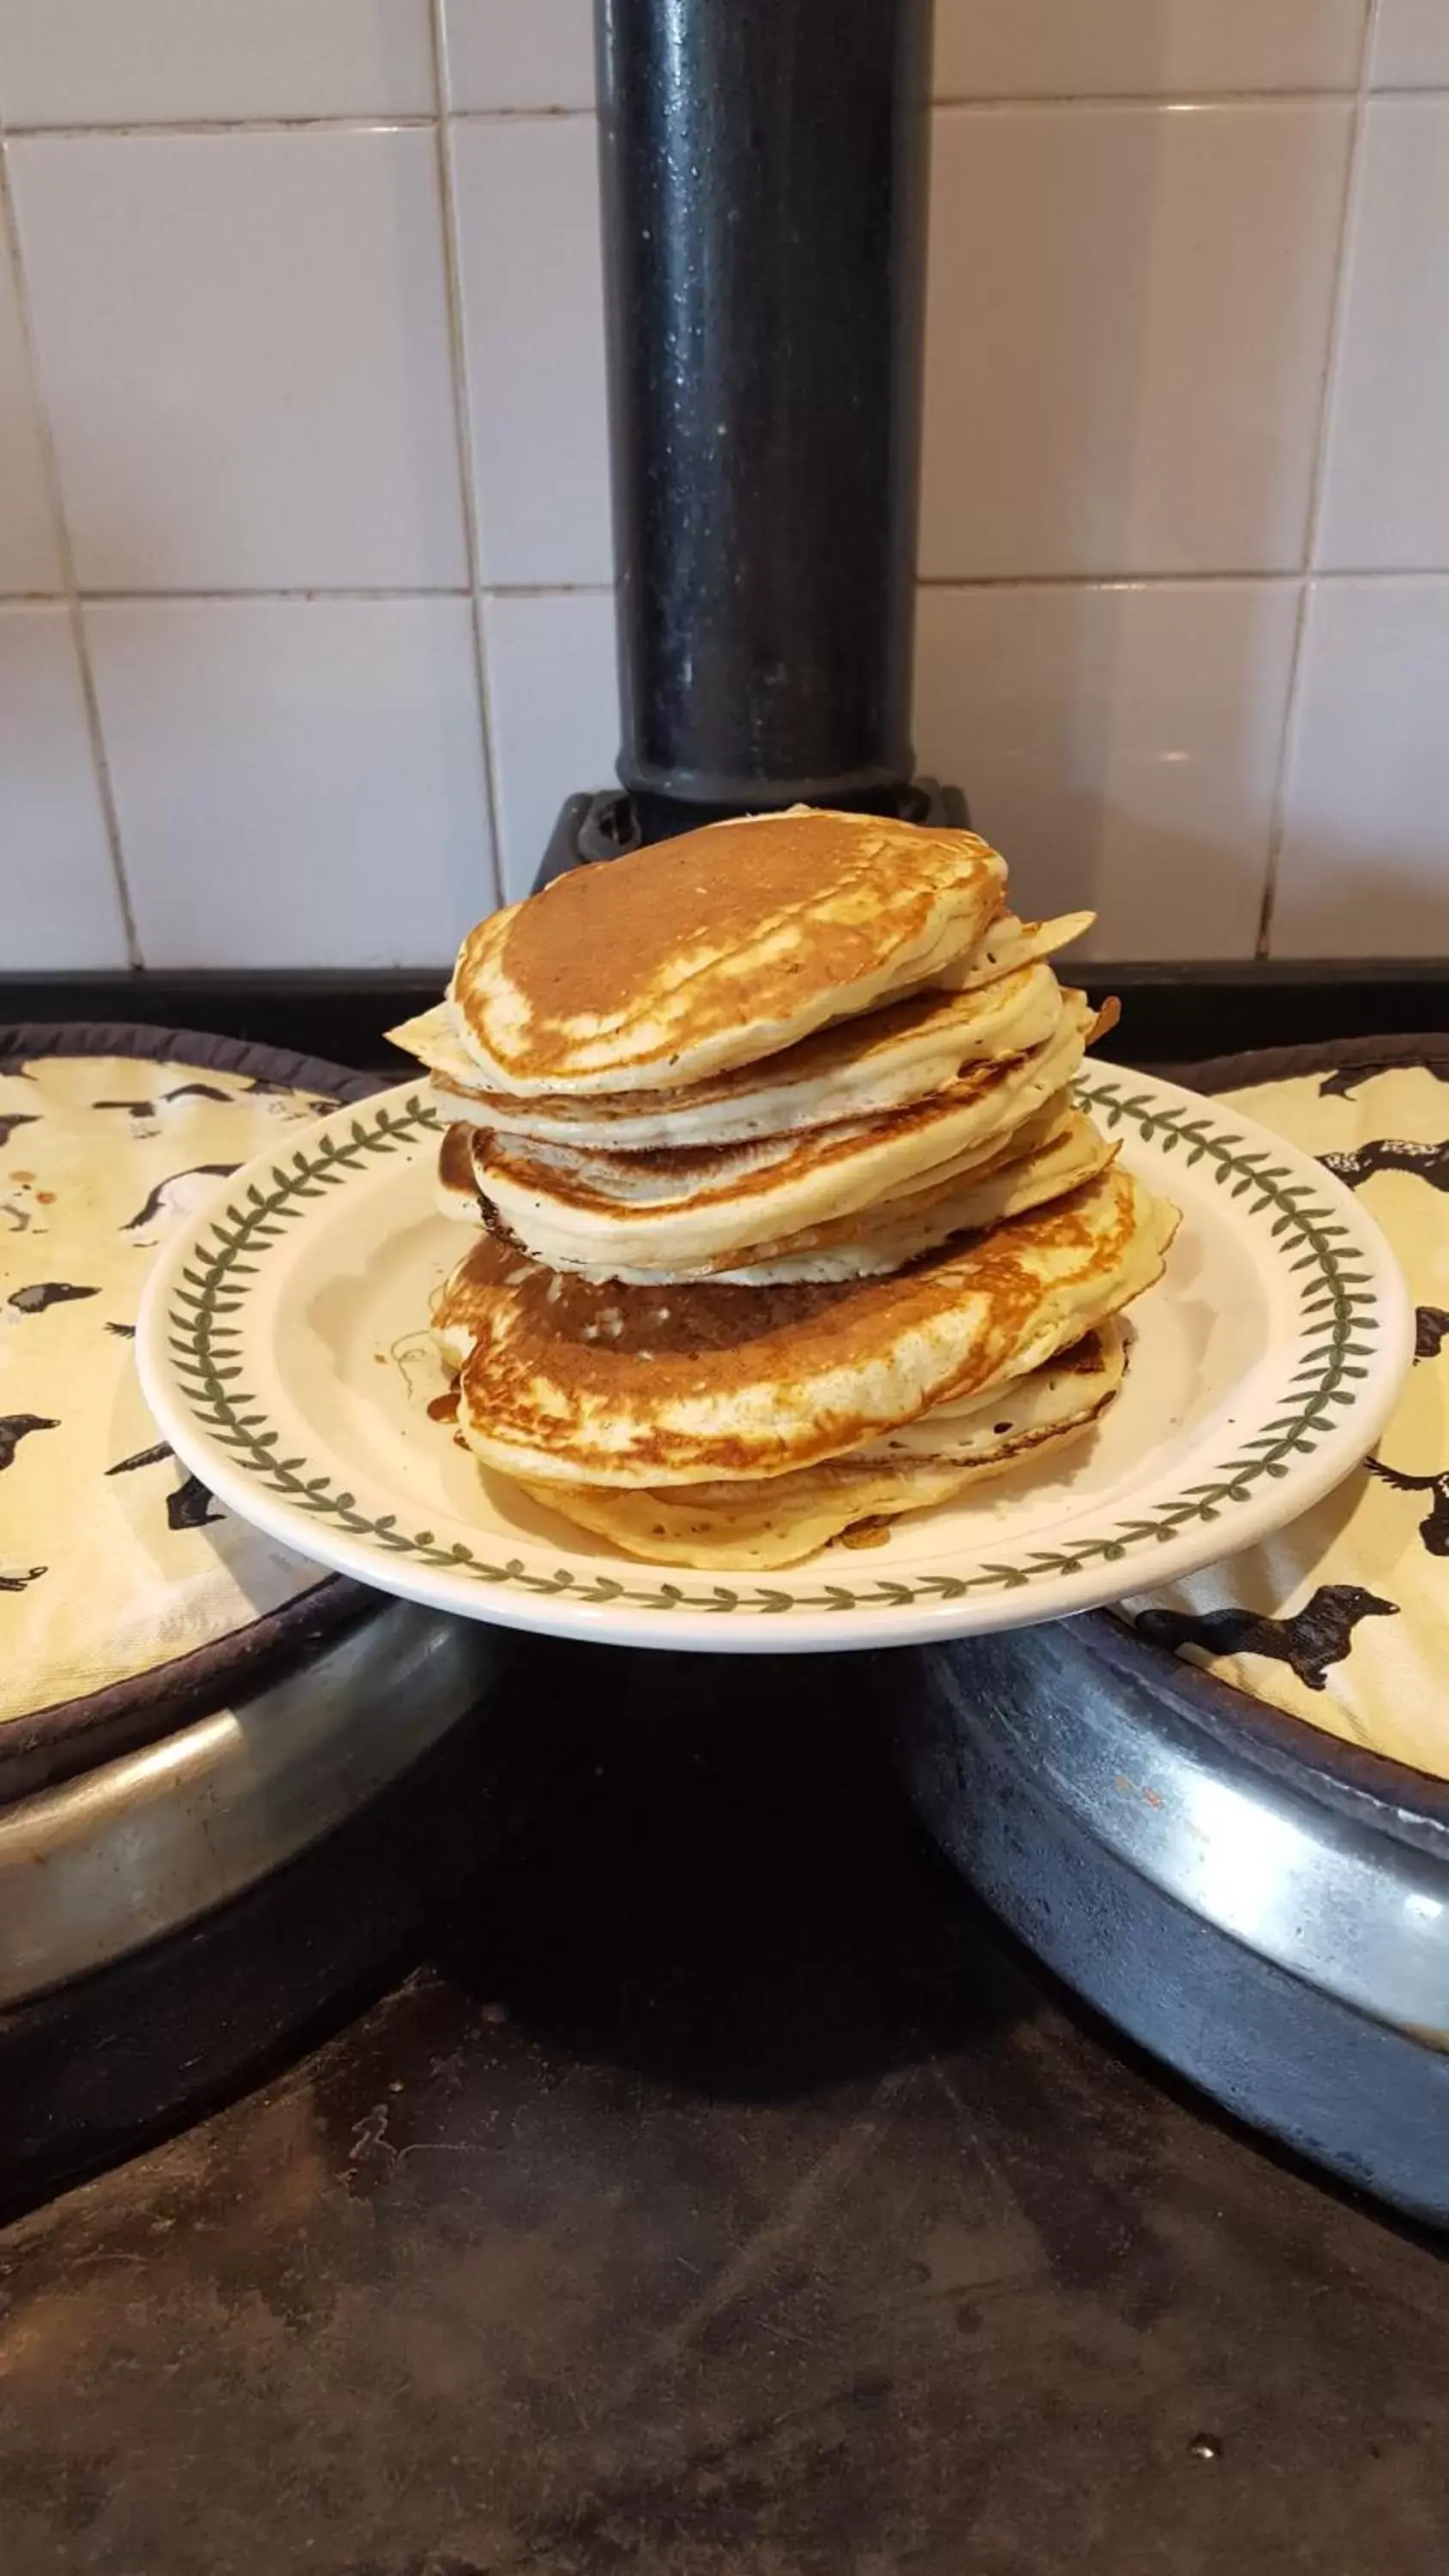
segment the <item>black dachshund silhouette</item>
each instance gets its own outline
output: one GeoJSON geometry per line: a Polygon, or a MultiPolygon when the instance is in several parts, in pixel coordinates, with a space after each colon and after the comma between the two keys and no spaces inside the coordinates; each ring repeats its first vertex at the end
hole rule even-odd
{"type": "Polygon", "coordinates": [[[134,1122],[153,1117],[155,1113],[155,1103],[149,1099],[139,1100],[122,1100],[105,1099],[95,1101],[91,1105],[96,1111],[120,1111],[134,1122]]]}
{"type": "Polygon", "coordinates": [[[121,1111],[135,1121],[155,1118],[159,1106],[183,1099],[194,1097],[226,1104],[234,1100],[235,1094],[205,1082],[189,1082],[160,1093],[156,1099],[126,1100],[109,1099],[97,1100],[91,1104],[95,1110],[121,1111]]]}
{"type": "Polygon", "coordinates": [[[1366,1461],[1369,1473],[1394,1491],[1402,1493],[1426,1493],[1433,1497],[1428,1514],[1420,1526],[1420,1534],[1427,1552],[1437,1557],[1449,1557],[1449,1471],[1421,1476],[1412,1475],[1390,1468],[1375,1456],[1366,1461]]]}
{"type": "Polygon", "coordinates": [[[1301,1610],[1283,1619],[1230,1607],[1197,1616],[1156,1609],[1138,1615],[1136,1632],[1149,1642],[1173,1650],[1186,1643],[1214,1655],[1255,1654],[1288,1664],[1305,1687],[1319,1692],[1325,1688],[1328,1667],[1343,1660],[1349,1652],[1354,1630],[1362,1619],[1376,1615],[1398,1615],[1397,1606],[1356,1585],[1321,1585],[1301,1610]]]}
{"type": "Polygon", "coordinates": [[[214,1496],[195,1475],[191,1475],[167,1497],[166,1508],[168,1526],[174,1531],[200,1528],[222,1521],[226,1515],[211,1508],[214,1496]]]}
{"type": "MultiPolygon", "coordinates": [[[[255,1082],[245,1082],[239,1092],[225,1092],[217,1082],[179,1082],[168,1092],[157,1092],[157,1100],[93,1100],[92,1110],[125,1110],[133,1118],[154,1118],[159,1100],[225,1100],[284,1100],[297,1088],[293,1082],[264,1082],[258,1076],[255,1082]]],[[[323,1111],[333,1107],[332,1100],[317,1100],[313,1107],[323,1111]]]]}
{"type": "Polygon", "coordinates": [[[1449,1310],[1428,1306],[1416,1307],[1415,1361],[1436,1359],[1449,1332],[1449,1310]]]}
{"type": "Polygon", "coordinates": [[[56,1419],[27,1414],[0,1415],[0,1472],[13,1464],[20,1442],[30,1433],[60,1426],[56,1419]]]}
{"type": "Polygon", "coordinates": [[[5,1148],[9,1143],[16,1129],[30,1123],[37,1123],[38,1113],[9,1113],[0,1116],[0,1149],[5,1148]]]}
{"type": "MultiPolygon", "coordinates": [[[[167,1525],[174,1531],[203,1527],[222,1520],[225,1515],[210,1508],[215,1498],[196,1476],[190,1475],[166,1497],[167,1525]]],[[[165,1462],[175,1456],[169,1444],[163,1442],[131,1455],[105,1471],[108,1477],[165,1462]]]]}
{"type": "Polygon", "coordinates": [[[53,1304],[89,1298],[101,1293],[97,1288],[58,1281],[32,1282],[11,1293],[7,1302],[13,1308],[24,1314],[40,1313],[53,1304]]]}
{"type": "Polygon", "coordinates": [[[1378,1060],[1339,1068],[1324,1077],[1319,1084],[1319,1097],[1353,1099],[1364,1082],[1386,1072],[1409,1070],[1427,1070],[1440,1082],[1449,1082],[1449,1066],[1431,1062],[1412,1067],[1386,1060],[1378,1060]]]}
{"type": "Polygon", "coordinates": [[[1430,1143],[1390,1139],[1374,1139],[1356,1148],[1322,1154],[1319,1159],[1324,1166],[1353,1189],[1380,1172],[1395,1171],[1418,1176],[1438,1191],[1449,1191],[1449,1138],[1430,1143]]]}
{"type": "Polygon", "coordinates": [[[171,1457],[173,1453],[169,1444],[162,1442],[129,1456],[104,1472],[110,1477],[159,1463],[171,1457]]]}

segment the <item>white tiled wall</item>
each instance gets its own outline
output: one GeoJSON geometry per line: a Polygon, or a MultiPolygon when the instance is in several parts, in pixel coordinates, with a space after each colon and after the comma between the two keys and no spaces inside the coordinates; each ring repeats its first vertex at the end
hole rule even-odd
{"type": "MultiPolygon", "coordinates": [[[[562,794],[607,778],[616,742],[589,0],[0,0],[0,966],[437,962],[498,891],[525,888],[562,794]]],[[[963,781],[1030,905],[1095,903],[1098,952],[1122,957],[1442,951],[1449,933],[1449,0],[939,0],[917,726],[922,765],[963,781]]]]}

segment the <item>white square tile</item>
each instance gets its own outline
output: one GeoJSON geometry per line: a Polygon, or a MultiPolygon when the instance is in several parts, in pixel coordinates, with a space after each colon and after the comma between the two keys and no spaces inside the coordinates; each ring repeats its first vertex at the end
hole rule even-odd
{"type": "Polygon", "coordinates": [[[355,116],[433,113],[435,92],[428,0],[0,0],[0,112],[11,125],[82,125],[256,117],[355,116]]]}
{"type": "Polygon", "coordinates": [[[1449,582],[1449,578],[1321,581],[1310,592],[1295,735],[1286,782],[1285,825],[1271,935],[1273,954],[1358,957],[1449,952],[1449,582]]]}
{"type": "Polygon", "coordinates": [[[1250,582],[1109,587],[1040,585],[922,590],[919,598],[916,745],[923,770],[965,786],[975,824],[1008,857],[1015,900],[1033,915],[1090,905],[1100,916],[1090,949],[1117,960],[1250,956],[1258,929],[1293,644],[1296,585],[1250,582]]]}
{"type": "Polygon", "coordinates": [[[15,276],[4,234],[0,229],[0,592],[54,592],[63,587],[56,535],[42,466],[37,398],[22,327],[15,276]]]}
{"type": "Polygon", "coordinates": [[[464,0],[444,0],[451,105],[458,110],[581,109],[592,107],[595,93],[592,0],[464,0]]]}
{"type": "Polygon", "coordinates": [[[33,138],[10,149],[41,366],[82,587],[119,590],[448,586],[466,579],[435,142],[428,129],[33,138]]]}
{"type": "Polygon", "coordinates": [[[1379,0],[1370,67],[1371,84],[1376,87],[1449,87],[1449,9],[1443,0],[1379,0]]]}
{"type": "Polygon", "coordinates": [[[1449,97],[1373,100],[1366,111],[1338,366],[1333,396],[1318,562],[1327,568],[1405,569],[1449,567],[1449,119],[1449,97]]]}
{"type": "Polygon", "coordinates": [[[514,119],[454,127],[461,276],[483,575],[488,586],[608,583],[612,577],[596,134],[593,119],[514,119]]]}
{"type": "Polygon", "coordinates": [[[63,605],[0,606],[0,911],[4,924],[0,955],[7,971],[124,967],[127,962],[126,936],[97,786],[68,611],[63,605]]]}
{"type": "Polygon", "coordinates": [[[935,89],[941,98],[1120,95],[1354,87],[1357,82],[1368,0],[937,0],[935,89]]]}
{"type": "Polygon", "coordinates": [[[493,753],[505,900],[527,894],[566,795],[613,785],[620,742],[613,593],[569,593],[488,598],[485,615],[493,753]]]}
{"type": "Polygon", "coordinates": [[[1300,565],[1332,302],[1351,113],[1346,101],[1181,109],[1157,106],[937,110],[927,342],[922,565],[930,576],[1272,570],[1300,565]]]}
{"type": "Polygon", "coordinates": [[[494,904],[470,605],[462,599],[264,601],[102,602],[85,611],[101,716],[142,952],[148,966],[434,965],[448,961],[465,927],[494,904]]]}

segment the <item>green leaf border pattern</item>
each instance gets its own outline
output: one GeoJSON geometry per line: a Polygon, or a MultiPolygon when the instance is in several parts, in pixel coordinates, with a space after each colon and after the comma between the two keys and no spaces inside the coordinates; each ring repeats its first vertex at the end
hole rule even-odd
{"type": "Polygon", "coordinates": [[[1012,1591],[1124,1559],[1129,1549],[1170,1539],[1186,1526],[1212,1524],[1318,1446],[1367,1373],[1378,1331],[1371,1281],[1353,1251],[1348,1229],[1319,1198],[1311,1182],[1294,1180],[1265,1147],[1249,1148],[1192,1100],[1169,1106],[1089,1067],[1077,1097],[1112,1130],[1129,1127],[1164,1154],[1210,1164],[1214,1181],[1271,1218],[1292,1272],[1299,1274],[1304,1347],[1275,1414],[1210,1481],[1189,1487],[1150,1514],[965,1575],[937,1574],[907,1581],[882,1578],[864,1587],[828,1581],[807,1592],[777,1584],[707,1586],[627,1579],[562,1566],[543,1574],[514,1558],[493,1562],[462,1543],[443,1544],[432,1531],[400,1528],[395,1514],[374,1516],[303,1455],[282,1456],[282,1436],[246,1384],[240,1321],[250,1279],[310,1204],[368,1167],[371,1160],[415,1145],[440,1123],[425,1100],[383,1101],[272,1168],[270,1189],[254,1183],[225,1212],[179,1275],[166,1321],[177,1377],[197,1423],[266,1489],[305,1513],[392,1555],[484,1585],[594,1607],[709,1614],[878,1611],[957,1602],[984,1592],[1012,1591]]]}

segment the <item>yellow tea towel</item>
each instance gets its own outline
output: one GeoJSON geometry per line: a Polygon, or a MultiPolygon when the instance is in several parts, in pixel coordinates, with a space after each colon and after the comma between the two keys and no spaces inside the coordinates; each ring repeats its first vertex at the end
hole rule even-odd
{"type": "Polygon", "coordinates": [[[318,1570],[222,1510],[160,1440],[134,1375],[133,1337],[141,1291],[157,1246],[229,1173],[331,1103],[242,1074],[121,1056],[34,1056],[0,1073],[0,1724],[124,1681],[226,1638],[324,1580],[318,1570]]]}
{"type": "Polygon", "coordinates": [[[1126,1606],[1141,1635],[1183,1654],[1239,1688],[1333,1735],[1449,1779],[1449,1155],[1449,1065],[1424,1065],[1317,1072],[1222,1095],[1323,1162],[1358,1193],[1395,1248],[1416,1306],[1416,1361],[1396,1413],[1367,1466],[1297,1522],[1242,1555],[1126,1606]]]}

